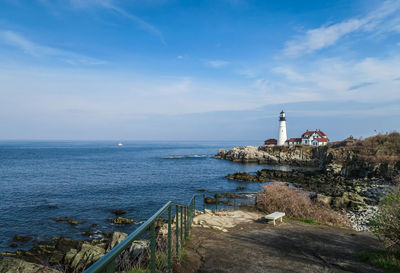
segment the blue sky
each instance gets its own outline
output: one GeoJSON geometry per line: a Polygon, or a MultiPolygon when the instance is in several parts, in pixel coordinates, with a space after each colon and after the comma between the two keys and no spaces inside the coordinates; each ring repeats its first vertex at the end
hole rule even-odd
{"type": "Polygon", "coordinates": [[[374,130],[386,132],[400,129],[400,0],[324,1],[263,1],[229,0],[194,1],[154,0],[143,1],[101,0],[0,0],[0,139],[171,140],[261,140],[276,136],[280,109],[287,111],[289,137],[296,137],[307,129],[321,128],[334,141],[350,136],[365,137],[374,134],[374,130]]]}

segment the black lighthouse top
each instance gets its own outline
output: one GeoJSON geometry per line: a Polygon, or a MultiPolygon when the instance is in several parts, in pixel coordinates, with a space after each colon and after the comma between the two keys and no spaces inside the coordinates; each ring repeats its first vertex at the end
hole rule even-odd
{"type": "Polygon", "coordinates": [[[280,114],[280,121],[286,121],[285,115],[286,116],[284,111],[282,110],[280,114]]]}

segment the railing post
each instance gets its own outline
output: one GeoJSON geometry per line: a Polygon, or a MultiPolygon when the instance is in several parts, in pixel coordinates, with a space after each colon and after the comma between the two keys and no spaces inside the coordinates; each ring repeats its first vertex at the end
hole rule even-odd
{"type": "Polygon", "coordinates": [[[115,260],[114,260],[108,264],[106,268],[106,273],[115,273],[115,260]]]}
{"type": "Polygon", "coordinates": [[[205,211],[205,194],[203,194],[203,214],[205,211]]]}
{"type": "Polygon", "coordinates": [[[187,239],[188,235],[188,207],[183,208],[185,209],[185,220],[184,218],[185,222],[185,239],[187,239]]]}
{"type": "Polygon", "coordinates": [[[150,267],[151,273],[155,273],[155,238],[155,222],[153,221],[150,228],[151,229],[150,234],[151,239],[150,242],[150,248],[151,252],[150,259],[150,267]]]}
{"type": "Polygon", "coordinates": [[[176,255],[178,258],[179,250],[179,208],[176,204],[175,208],[176,220],[176,255]]]}
{"type": "Polygon", "coordinates": [[[168,272],[171,273],[172,264],[171,260],[172,258],[172,254],[171,247],[172,249],[171,242],[172,236],[171,231],[172,233],[171,226],[171,222],[172,218],[171,213],[172,209],[171,206],[169,206],[168,211],[168,272]]]}
{"type": "Polygon", "coordinates": [[[181,227],[180,231],[181,247],[183,247],[183,227],[184,229],[183,222],[183,207],[180,208],[181,216],[181,227]]]}

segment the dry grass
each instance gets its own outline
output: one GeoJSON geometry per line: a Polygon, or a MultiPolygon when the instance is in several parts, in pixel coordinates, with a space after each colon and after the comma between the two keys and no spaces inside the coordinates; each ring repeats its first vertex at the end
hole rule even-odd
{"type": "Polygon", "coordinates": [[[396,132],[384,134],[379,134],[375,136],[369,137],[363,140],[358,140],[350,138],[342,142],[334,143],[330,146],[333,148],[339,148],[339,147],[345,151],[349,150],[357,153],[360,159],[363,159],[369,162],[376,163],[392,163],[400,161],[400,133],[396,132]]]}
{"type": "Polygon", "coordinates": [[[331,209],[320,206],[312,202],[304,191],[297,189],[288,187],[285,183],[274,183],[266,186],[264,192],[260,193],[257,198],[257,208],[267,213],[271,213],[277,211],[284,212],[289,217],[310,219],[327,225],[348,226],[348,221],[346,217],[340,213],[331,209]]]}

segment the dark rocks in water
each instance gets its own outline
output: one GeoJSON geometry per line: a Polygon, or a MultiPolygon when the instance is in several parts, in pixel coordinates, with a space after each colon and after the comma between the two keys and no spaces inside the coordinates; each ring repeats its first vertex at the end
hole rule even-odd
{"type": "Polygon", "coordinates": [[[112,214],[113,213],[117,216],[123,215],[126,214],[126,211],[122,209],[114,209],[116,210],[112,210],[112,214]]]}
{"type": "Polygon", "coordinates": [[[216,203],[216,199],[214,198],[209,197],[205,197],[204,200],[205,203],[208,204],[215,204],[216,203]]]}
{"type": "Polygon", "coordinates": [[[98,224],[94,223],[89,226],[92,228],[94,228],[98,226],[98,224]]]}
{"type": "Polygon", "coordinates": [[[233,180],[245,182],[260,182],[258,178],[258,177],[250,175],[249,173],[245,172],[238,172],[233,174],[229,174],[225,177],[232,180],[233,180]]]}
{"type": "Polygon", "coordinates": [[[247,189],[245,188],[247,187],[240,186],[239,186],[235,189],[239,191],[247,189]]]}
{"type": "Polygon", "coordinates": [[[219,198],[206,197],[204,200],[205,203],[208,204],[223,204],[232,206],[233,205],[232,201],[228,200],[216,200],[219,198]]]}
{"type": "Polygon", "coordinates": [[[246,199],[247,197],[245,195],[232,193],[216,193],[218,194],[214,194],[215,199],[216,198],[220,198],[235,199],[246,199]]]}
{"type": "Polygon", "coordinates": [[[67,217],[56,217],[58,218],[53,218],[54,221],[59,222],[67,222],[71,225],[73,226],[78,225],[79,222],[76,220],[71,219],[67,217]]]}
{"type": "Polygon", "coordinates": [[[55,205],[48,205],[47,208],[52,209],[54,209],[59,208],[55,205]]]}
{"type": "Polygon", "coordinates": [[[29,241],[32,240],[32,237],[28,236],[15,235],[12,240],[15,241],[24,242],[24,243],[29,241]]]}
{"type": "Polygon", "coordinates": [[[110,222],[117,225],[123,225],[130,224],[134,222],[135,222],[135,220],[119,216],[119,217],[111,219],[106,219],[106,221],[110,222]]]}
{"type": "Polygon", "coordinates": [[[11,243],[9,246],[9,247],[14,248],[18,247],[18,244],[16,243],[11,243]]]}
{"type": "Polygon", "coordinates": [[[207,190],[205,189],[199,189],[196,191],[201,192],[205,192],[207,190]]]}
{"type": "Polygon", "coordinates": [[[84,231],[80,233],[82,234],[80,235],[86,236],[90,236],[90,232],[84,231]]]}

